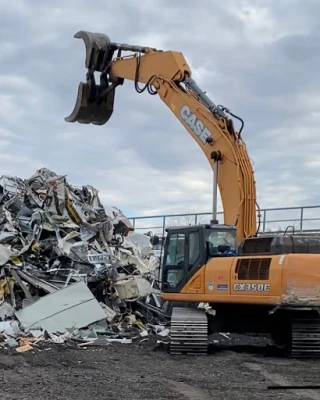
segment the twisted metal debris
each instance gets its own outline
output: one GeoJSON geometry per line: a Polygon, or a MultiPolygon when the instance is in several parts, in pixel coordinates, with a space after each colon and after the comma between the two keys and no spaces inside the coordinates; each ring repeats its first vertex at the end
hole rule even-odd
{"type": "Polygon", "coordinates": [[[58,175],[46,168],[41,168],[30,178],[25,180],[10,176],[1,176],[0,181],[0,320],[0,329],[5,343],[20,348],[17,342],[12,344],[12,337],[33,336],[62,341],[69,337],[87,341],[96,341],[101,333],[109,339],[148,336],[150,332],[162,332],[169,319],[170,305],[162,302],[158,283],[160,260],[150,254],[152,249],[149,236],[135,233],[131,222],[115,207],[103,207],[97,190],[91,186],[74,187],[68,182],[65,175],[58,175]]]}

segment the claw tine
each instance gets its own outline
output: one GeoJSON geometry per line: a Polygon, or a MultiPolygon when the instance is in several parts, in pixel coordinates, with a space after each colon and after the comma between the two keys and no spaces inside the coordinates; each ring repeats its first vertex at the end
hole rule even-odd
{"type": "MultiPolygon", "coordinates": [[[[92,63],[97,64],[98,56],[99,51],[107,51],[110,44],[110,39],[107,35],[99,33],[95,33],[86,31],[78,31],[74,36],[74,38],[82,39],[84,41],[86,50],[86,55],[85,64],[86,68],[90,68],[92,63]]],[[[99,70],[99,68],[96,69],[99,70]]]]}
{"type": "Polygon", "coordinates": [[[78,91],[76,103],[74,109],[71,114],[67,117],[65,119],[66,122],[78,122],[81,124],[85,124],[104,125],[110,118],[113,112],[114,99],[115,95],[115,89],[111,90],[108,94],[105,100],[100,105],[95,102],[91,103],[88,102],[89,94],[89,85],[85,83],[81,82],[78,87],[78,91]]]}
{"type": "Polygon", "coordinates": [[[86,96],[84,92],[85,90],[85,84],[82,82],[80,82],[78,88],[76,103],[72,112],[69,116],[65,118],[65,121],[68,122],[76,122],[78,119],[78,115],[80,112],[81,107],[85,104],[82,103],[84,103],[86,96]]]}

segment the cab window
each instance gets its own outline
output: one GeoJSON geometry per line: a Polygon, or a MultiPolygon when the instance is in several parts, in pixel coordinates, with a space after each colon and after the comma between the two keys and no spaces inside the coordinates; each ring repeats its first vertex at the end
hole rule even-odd
{"type": "Polygon", "coordinates": [[[195,264],[199,257],[200,253],[200,236],[198,231],[196,232],[190,232],[189,237],[189,267],[191,267],[195,264]]]}
{"type": "Polygon", "coordinates": [[[206,237],[208,253],[209,256],[212,257],[221,255],[228,251],[236,251],[236,230],[208,230],[206,237]]]}
{"type": "Polygon", "coordinates": [[[172,234],[170,237],[168,245],[168,249],[165,262],[166,265],[179,265],[184,264],[185,258],[184,252],[185,250],[185,234],[178,233],[176,234],[172,234]]]}
{"type": "Polygon", "coordinates": [[[164,276],[163,283],[166,288],[174,289],[178,287],[185,278],[185,234],[180,233],[176,233],[169,236],[169,241],[165,258],[164,269],[164,276]]]}

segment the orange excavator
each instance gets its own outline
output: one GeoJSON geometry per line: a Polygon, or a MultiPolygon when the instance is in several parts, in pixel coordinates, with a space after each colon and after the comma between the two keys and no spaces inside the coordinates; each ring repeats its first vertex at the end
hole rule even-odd
{"type": "Polygon", "coordinates": [[[116,88],[126,80],[133,81],[135,90],[140,94],[146,90],[152,95],[157,95],[175,115],[203,151],[214,171],[213,198],[213,213],[211,222],[207,224],[168,228],[163,260],[161,288],[163,300],[173,302],[171,321],[171,353],[206,353],[208,348],[208,335],[213,332],[262,333],[270,334],[275,344],[284,349],[288,356],[320,356],[320,238],[293,234],[259,236],[257,218],[260,214],[256,199],[254,172],[242,137],[243,121],[225,107],[213,103],[192,77],[192,72],[182,53],[175,51],[163,51],[148,47],[111,42],[107,35],[81,31],[74,36],[83,39],[86,49],[86,81],[79,84],[77,101],[73,111],[66,121],[87,124],[104,125],[113,113],[116,88]],[[219,187],[224,213],[224,224],[219,224],[216,219],[217,197],[219,187]],[[241,122],[241,128],[236,132],[232,117],[241,122]],[[208,303],[210,308],[198,308],[200,302],[208,303]],[[95,82],[95,74],[100,72],[100,83],[95,82]]]}

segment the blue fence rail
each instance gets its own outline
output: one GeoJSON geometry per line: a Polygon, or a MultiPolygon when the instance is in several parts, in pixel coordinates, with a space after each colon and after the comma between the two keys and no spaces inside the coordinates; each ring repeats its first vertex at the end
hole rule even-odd
{"type": "MultiPolygon", "coordinates": [[[[307,233],[320,232],[320,205],[316,206],[308,206],[261,209],[261,219],[259,229],[259,233],[265,233],[284,232],[288,226],[294,227],[295,232],[303,232],[307,233]]],[[[155,234],[165,234],[165,229],[171,226],[207,223],[211,220],[211,212],[207,213],[198,213],[176,214],[131,217],[129,218],[137,232],[144,233],[151,231],[155,234]]],[[[218,222],[223,223],[223,212],[218,212],[218,222]]]]}

